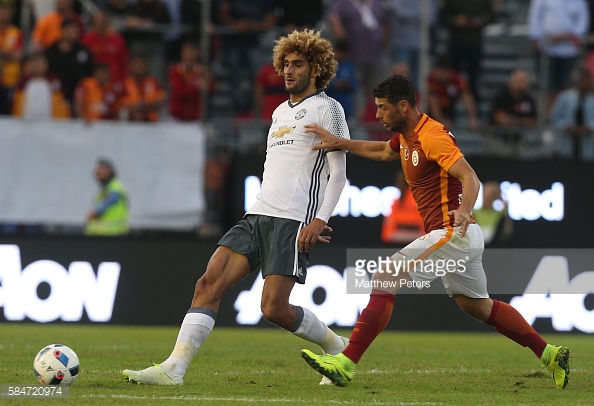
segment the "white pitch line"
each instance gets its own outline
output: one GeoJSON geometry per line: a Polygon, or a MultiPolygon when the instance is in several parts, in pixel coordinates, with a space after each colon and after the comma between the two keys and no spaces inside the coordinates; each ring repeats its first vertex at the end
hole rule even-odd
{"type": "Polygon", "coordinates": [[[251,403],[290,403],[323,404],[343,404],[348,405],[352,404],[361,405],[440,405],[444,403],[424,402],[381,402],[375,401],[363,403],[359,401],[342,401],[332,400],[310,399],[268,398],[244,398],[222,397],[209,397],[187,396],[142,396],[120,395],[103,395],[89,394],[76,397],[87,398],[118,399],[139,400],[170,400],[193,401],[227,401],[251,403]]]}

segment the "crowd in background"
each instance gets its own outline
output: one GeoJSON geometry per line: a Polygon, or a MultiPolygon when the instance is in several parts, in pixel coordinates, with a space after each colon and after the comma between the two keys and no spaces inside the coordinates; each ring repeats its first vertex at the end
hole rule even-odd
{"type": "MultiPolygon", "coordinates": [[[[203,0],[0,0],[0,114],[32,119],[80,119],[90,124],[98,119],[149,122],[168,120],[194,122],[218,116],[257,120],[268,124],[275,106],[287,99],[283,82],[269,61],[275,37],[297,29],[316,28],[332,39],[340,66],[336,77],[326,91],[343,105],[348,122],[376,123],[371,89],[389,74],[406,74],[418,88],[427,87],[427,100],[419,100],[423,110],[451,128],[491,131],[497,140],[512,144],[520,139],[522,130],[540,126],[535,89],[541,75],[546,75],[545,121],[569,137],[573,148],[566,157],[585,160],[583,143],[594,131],[594,30],[590,24],[594,0],[428,0],[430,68],[426,77],[421,77],[422,0],[211,0],[209,16],[203,16],[203,0]],[[510,74],[507,85],[486,101],[481,86],[484,29],[490,24],[507,19],[508,3],[526,3],[528,11],[525,22],[533,44],[536,74],[518,68],[510,74]],[[219,102],[228,94],[229,105],[219,102]],[[207,43],[208,58],[201,57],[207,43]],[[487,103],[488,110],[479,108],[487,103]]],[[[225,177],[229,159],[220,148],[210,156],[206,169],[225,177]]],[[[221,182],[214,182],[210,195],[219,193],[221,182]]]]}
{"type": "MultiPolygon", "coordinates": [[[[489,101],[494,109],[487,116],[480,111],[483,30],[488,25],[505,17],[506,0],[429,0],[429,44],[431,69],[427,77],[420,78],[421,30],[421,0],[313,0],[301,1],[277,0],[211,0],[209,18],[203,18],[202,0],[0,0],[0,55],[1,67],[0,114],[31,118],[80,118],[89,122],[102,119],[140,121],[171,119],[190,121],[201,119],[203,113],[269,119],[272,111],[285,97],[282,80],[268,63],[274,37],[295,29],[317,28],[333,39],[341,68],[327,92],[343,104],[348,119],[374,121],[374,107],[370,96],[372,88],[390,73],[406,73],[417,87],[424,81],[428,88],[428,100],[421,101],[429,114],[453,127],[462,122],[472,131],[484,124],[510,126],[535,124],[536,111],[534,97],[530,92],[538,78],[523,76],[523,85],[514,71],[506,94],[489,101]],[[231,109],[203,108],[202,101],[231,89],[231,109]],[[200,40],[205,31],[208,35],[209,62],[202,63],[200,40]]],[[[558,94],[576,84],[570,80],[578,67],[591,74],[594,69],[594,49],[589,21],[592,0],[531,0],[527,21],[536,54],[545,54],[549,73],[547,111],[557,118],[554,102],[558,94]]],[[[538,66],[544,59],[535,55],[538,66]]]]}

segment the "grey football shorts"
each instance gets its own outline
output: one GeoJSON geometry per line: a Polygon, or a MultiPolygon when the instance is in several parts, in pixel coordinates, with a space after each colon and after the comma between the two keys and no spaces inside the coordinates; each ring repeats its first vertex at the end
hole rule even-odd
{"type": "Polygon", "coordinates": [[[297,240],[304,223],[299,221],[262,215],[248,214],[227,232],[219,241],[217,245],[227,247],[245,256],[248,260],[250,268],[253,272],[261,266],[263,278],[269,275],[291,275],[296,278],[296,282],[301,284],[305,283],[307,268],[309,261],[309,253],[298,252],[297,240]]]}

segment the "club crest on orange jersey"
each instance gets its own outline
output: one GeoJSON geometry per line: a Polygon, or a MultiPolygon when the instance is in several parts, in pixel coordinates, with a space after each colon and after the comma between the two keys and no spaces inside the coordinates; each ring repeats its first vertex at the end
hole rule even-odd
{"type": "Polygon", "coordinates": [[[284,136],[285,134],[289,134],[292,133],[295,128],[295,126],[291,127],[286,126],[282,126],[276,131],[272,133],[271,132],[271,137],[280,138],[284,136]]]}

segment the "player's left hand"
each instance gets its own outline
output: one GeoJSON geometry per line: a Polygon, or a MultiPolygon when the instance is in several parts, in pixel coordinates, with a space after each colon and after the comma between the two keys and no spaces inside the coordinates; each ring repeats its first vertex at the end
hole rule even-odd
{"type": "Polygon", "coordinates": [[[322,236],[319,234],[326,232],[332,232],[332,228],[328,227],[325,222],[318,218],[314,218],[310,223],[301,230],[298,239],[298,246],[299,252],[309,252],[314,246],[317,241],[325,243],[329,243],[331,238],[330,236],[322,236]]]}
{"type": "Polygon", "coordinates": [[[446,214],[451,218],[453,218],[453,227],[460,227],[460,237],[464,237],[465,234],[471,221],[470,213],[465,211],[457,210],[451,210],[446,214]]]}

